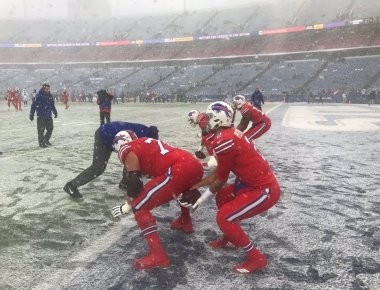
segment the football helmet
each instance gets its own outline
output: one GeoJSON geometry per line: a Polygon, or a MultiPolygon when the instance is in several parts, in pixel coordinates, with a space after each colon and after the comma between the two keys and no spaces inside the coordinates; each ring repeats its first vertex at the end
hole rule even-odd
{"type": "Polygon", "coordinates": [[[218,101],[220,102],[215,102],[209,105],[209,106],[206,111],[209,120],[208,121],[208,125],[207,125],[209,130],[215,130],[220,127],[231,127],[233,119],[234,111],[231,106],[227,103],[222,101],[218,101]]]}
{"type": "Polygon", "coordinates": [[[115,152],[117,152],[120,150],[121,146],[134,140],[138,139],[137,135],[134,132],[130,130],[123,130],[125,131],[121,131],[116,134],[113,140],[113,144],[112,146],[115,152]]]}
{"type": "Polygon", "coordinates": [[[237,95],[233,97],[232,102],[234,110],[235,109],[239,109],[240,111],[240,109],[246,102],[246,100],[244,96],[242,95],[237,95]]]}
{"type": "Polygon", "coordinates": [[[192,110],[186,115],[188,116],[188,120],[189,124],[193,127],[197,127],[196,126],[198,123],[198,117],[200,113],[200,112],[196,110],[192,110]]]}

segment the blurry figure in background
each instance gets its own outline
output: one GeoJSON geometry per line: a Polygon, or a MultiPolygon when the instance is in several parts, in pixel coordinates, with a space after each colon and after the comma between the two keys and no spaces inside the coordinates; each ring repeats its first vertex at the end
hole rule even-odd
{"type": "Polygon", "coordinates": [[[69,101],[70,96],[69,95],[68,91],[65,89],[63,92],[62,98],[63,100],[64,106],[65,104],[65,109],[68,109],[69,107],[68,103],[69,101]]]}
{"type": "Polygon", "coordinates": [[[314,102],[314,96],[312,91],[310,91],[307,98],[307,103],[309,104],[314,102]]]}
{"type": "Polygon", "coordinates": [[[22,97],[24,106],[28,106],[27,105],[29,98],[28,94],[25,88],[24,90],[23,88],[22,93],[22,97]]]}
{"type": "Polygon", "coordinates": [[[20,90],[17,88],[16,87],[16,92],[15,97],[16,95],[15,101],[16,105],[16,109],[21,111],[22,97],[20,90]]]}
{"type": "Polygon", "coordinates": [[[33,89],[32,93],[31,94],[31,98],[32,102],[34,102],[37,94],[36,89],[33,89]]]}
{"type": "MultiPolygon", "coordinates": [[[[74,198],[82,197],[77,187],[84,185],[93,180],[102,174],[106,168],[112,152],[114,151],[113,144],[115,137],[119,132],[127,130],[133,131],[138,137],[146,137],[156,139],[158,139],[158,129],[154,126],[146,126],[142,124],[132,123],[127,122],[115,121],[100,126],[95,132],[93,155],[92,164],[71,181],[67,182],[63,189],[67,193],[74,198]]],[[[123,178],[119,185],[120,188],[125,188],[125,184],[126,172],[123,172],[123,178]]]]}
{"type": "Polygon", "coordinates": [[[213,155],[212,141],[214,137],[214,134],[209,132],[208,128],[207,130],[208,118],[205,113],[201,113],[197,110],[191,110],[187,115],[189,124],[193,127],[195,127],[198,125],[201,130],[201,145],[195,153],[196,157],[199,159],[205,159],[206,155],[202,152],[205,147],[207,152],[210,157],[208,162],[202,162],[202,166],[206,168],[209,167],[213,167],[217,165],[217,161],[213,155]]]}
{"type": "Polygon", "coordinates": [[[108,94],[106,90],[101,90],[97,92],[97,104],[99,105],[100,117],[100,123],[102,126],[105,122],[104,121],[106,118],[107,123],[110,123],[111,103],[113,96],[109,94],[108,94]]]}
{"type": "Polygon", "coordinates": [[[246,103],[245,97],[241,95],[238,95],[233,98],[233,108],[238,110],[242,113],[242,118],[239,124],[236,129],[243,133],[247,128],[250,122],[252,122],[252,126],[244,134],[250,142],[258,138],[270,129],[271,125],[271,121],[269,117],[262,112],[251,105],[247,101],[246,103]]]}
{"type": "Polygon", "coordinates": [[[233,110],[226,102],[215,102],[210,105],[206,112],[209,118],[208,128],[216,134],[212,144],[218,163],[216,169],[189,190],[196,189],[205,186],[209,186],[194,204],[185,204],[181,205],[195,210],[211,196],[215,197],[218,210],[216,216],[216,221],[223,234],[221,239],[210,241],[209,245],[213,248],[225,248],[229,242],[245,251],[247,256],[246,261],[233,267],[236,272],[246,274],[267,267],[267,258],[254,245],[240,225],[241,221],[251,218],[273,207],[279,200],[281,191],[275,176],[268,164],[259,151],[241,134],[232,126],[233,110]],[[226,185],[230,172],[236,175],[235,183],[226,185]]]}
{"type": "MultiPolygon", "coordinates": [[[[136,269],[148,269],[156,267],[160,267],[164,268],[170,266],[170,261],[164,248],[160,242],[156,220],[150,211],[180,197],[187,192],[191,186],[201,180],[203,175],[203,168],[197,159],[189,152],[171,146],[161,141],[148,138],[135,138],[131,136],[119,142],[118,157],[128,172],[127,187],[127,195],[131,200],[123,205],[114,207],[113,212],[114,217],[129,213],[132,209],[137,224],[145,238],[149,248],[148,254],[145,257],[135,260],[133,264],[136,269]],[[141,176],[150,176],[152,179],[144,185],[141,180],[141,176]]],[[[175,226],[175,228],[187,232],[192,232],[192,224],[189,209],[181,206],[181,215],[172,222],[175,226]]],[[[196,191],[190,194],[200,196],[199,192],[196,191]]]]}
{"type": "Polygon", "coordinates": [[[30,115],[30,120],[33,121],[34,117],[35,111],[37,111],[37,120],[38,142],[40,147],[43,148],[47,147],[47,145],[53,145],[49,141],[52,134],[53,129],[53,125],[52,112],[55,118],[58,116],[56,108],[55,109],[54,99],[50,92],[50,85],[45,83],[40,90],[31,106],[30,115]],[[46,134],[44,132],[46,128],[46,134]]]}
{"type": "Polygon", "coordinates": [[[375,90],[372,90],[368,95],[368,103],[369,107],[370,105],[374,105],[375,104],[376,94],[375,90]]]}
{"type": "Polygon", "coordinates": [[[8,88],[6,92],[5,99],[6,97],[8,108],[9,111],[10,109],[10,104],[11,104],[13,100],[13,96],[12,89],[10,88],[8,88]]]}
{"type": "Polygon", "coordinates": [[[255,92],[253,93],[251,97],[251,101],[252,105],[261,111],[262,109],[262,103],[264,106],[264,100],[263,95],[259,89],[260,88],[256,88],[255,92]]]}
{"type": "Polygon", "coordinates": [[[342,103],[344,103],[344,104],[348,102],[347,100],[347,96],[345,92],[343,92],[342,95],[342,103]]]}

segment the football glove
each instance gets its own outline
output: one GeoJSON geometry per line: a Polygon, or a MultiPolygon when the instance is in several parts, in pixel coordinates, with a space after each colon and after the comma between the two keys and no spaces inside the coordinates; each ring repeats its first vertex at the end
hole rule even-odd
{"type": "Polygon", "coordinates": [[[122,214],[127,214],[131,211],[132,207],[131,206],[127,201],[124,205],[118,206],[113,207],[112,212],[113,217],[117,217],[121,215],[122,214]]]}
{"type": "Polygon", "coordinates": [[[208,199],[212,196],[213,196],[213,194],[208,188],[198,199],[194,204],[194,205],[191,206],[191,211],[193,212],[202,204],[208,199]]]}
{"type": "Polygon", "coordinates": [[[177,202],[180,206],[188,208],[191,208],[194,203],[201,197],[199,190],[195,189],[191,190],[189,190],[180,194],[176,199],[177,202]]]}

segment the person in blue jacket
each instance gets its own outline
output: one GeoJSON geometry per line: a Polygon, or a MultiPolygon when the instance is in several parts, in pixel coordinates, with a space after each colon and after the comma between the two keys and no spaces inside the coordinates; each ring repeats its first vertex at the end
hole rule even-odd
{"type": "Polygon", "coordinates": [[[110,123],[111,106],[111,102],[114,97],[109,93],[105,90],[101,90],[97,92],[98,99],[97,97],[97,104],[99,105],[100,117],[100,125],[103,125],[106,118],[106,122],[109,123],[110,123]]]}
{"type": "MultiPolygon", "coordinates": [[[[114,138],[118,132],[126,130],[131,130],[139,137],[145,137],[158,139],[158,129],[154,126],[146,126],[142,124],[117,121],[114,121],[100,126],[95,132],[95,137],[93,153],[93,160],[91,165],[72,180],[66,183],[63,189],[67,193],[74,198],[82,197],[77,187],[84,185],[93,180],[102,174],[106,168],[111,154],[114,150],[113,145],[114,138]]],[[[125,180],[127,172],[123,170],[123,178],[118,187],[124,188],[125,180]]]]}
{"type": "Polygon", "coordinates": [[[256,88],[255,92],[253,93],[251,97],[251,101],[252,105],[258,109],[258,110],[262,111],[262,104],[264,104],[264,99],[263,95],[260,90],[259,88],[256,88]]]}
{"type": "Polygon", "coordinates": [[[54,103],[54,99],[50,92],[50,84],[44,84],[35,98],[31,106],[30,115],[29,119],[33,122],[35,113],[37,110],[37,120],[38,142],[40,147],[43,148],[47,147],[47,145],[53,145],[49,141],[52,134],[53,129],[53,125],[52,112],[56,119],[58,115],[54,103]],[[46,128],[46,133],[44,132],[46,128]]]}

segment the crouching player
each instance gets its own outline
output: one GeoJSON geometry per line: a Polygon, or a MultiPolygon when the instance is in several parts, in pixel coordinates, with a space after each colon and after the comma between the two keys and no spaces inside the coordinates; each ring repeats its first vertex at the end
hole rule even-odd
{"type": "Polygon", "coordinates": [[[182,203],[182,206],[186,206],[194,210],[210,197],[215,195],[218,210],[216,218],[217,223],[223,233],[223,238],[209,243],[212,248],[223,248],[230,242],[237,247],[243,248],[247,255],[247,260],[235,266],[234,270],[240,273],[250,273],[267,266],[267,257],[254,247],[247,235],[239,225],[239,221],[253,217],[267,210],[276,204],[280,196],[280,188],[274,175],[268,164],[261,154],[254,147],[245,135],[232,127],[233,109],[227,103],[221,102],[211,103],[206,112],[209,117],[209,129],[216,134],[213,143],[214,152],[218,163],[217,168],[204,179],[191,188],[195,189],[205,186],[210,186],[194,204],[182,203]],[[235,183],[223,187],[231,171],[237,176],[235,183]]]}
{"type": "Polygon", "coordinates": [[[233,98],[233,107],[241,112],[242,118],[237,128],[239,131],[244,132],[247,128],[250,121],[252,122],[252,126],[245,133],[249,141],[253,141],[261,136],[270,129],[271,125],[271,121],[269,117],[263,113],[258,109],[254,107],[246,101],[244,96],[238,95],[233,98]]]}
{"type": "MultiPolygon", "coordinates": [[[[131,202],[113,208],[113,217],[128,213],[132,208],[135,219],[145,238],[148,244],[149,250],[148,255],[133,262],[136,269],[147,269],[155,267],[168,267],[170,263],[169,259],[159,239],[156,220],[151,213],[151,210],[178,198],[180,194],[188,191],[191,186],[201,180],[203,175],[203,168],[196,158],[186,151],[172,147],[162,141],[149,138],[139,138],[130,130],[130,134],[122,140],[116,140],[114,147],[118,149],[118,155],[120,160],[124,165],[128,172],[127,181],[127,195],[131,198],[131,202]],[[144,186],[141,180],[142,175],[154,177],[144,186]]],[[[188,208],[181,207],[181,216],[172,222],[172,228],[174,223],[178,229],[185,227],[192,229],[190,213],[188,208]]]]}
{"type": "Polygon", "coordinates": [[[201,145],[195,153],[196,157],[200,159],[205,159],[206,155],[203,152],[204,147],[210,157],[208,162],[202,162],[202,166],[208,168],[215,167],[217,163],[215,158],[213,155],[212,141],[215,135],[215,134],[211,132],[207,129],[208,119],[207,115],[196,110],[193,110],[188,113],[188,121],[191,126],[195,127],[198,125],[201,130],[201,145]]]}
{"type": "MultiPolygon", "coordinates": [[[[80,173],[73,179],[65,184],[63,188],[65,192],[69,194],[73,198],[81,198],[82,196],[78,188],[90,182],[102,174],[106,168],[111,155],[115,148],[113,148],[113,142],[116,136],[120,133],[122,135],[123,130],[132,130],[138,137],[149,137],[158,139],[158,129],[154,126],[147,126],[142,124],[125,122],[115,121],[100,126],[95,132],[92,164],[80,173]]],[[[126,172],[124,169],[123,174],[123,178],[119,184],[119,187],[125,188],[125,178],[126,172]]]]}

